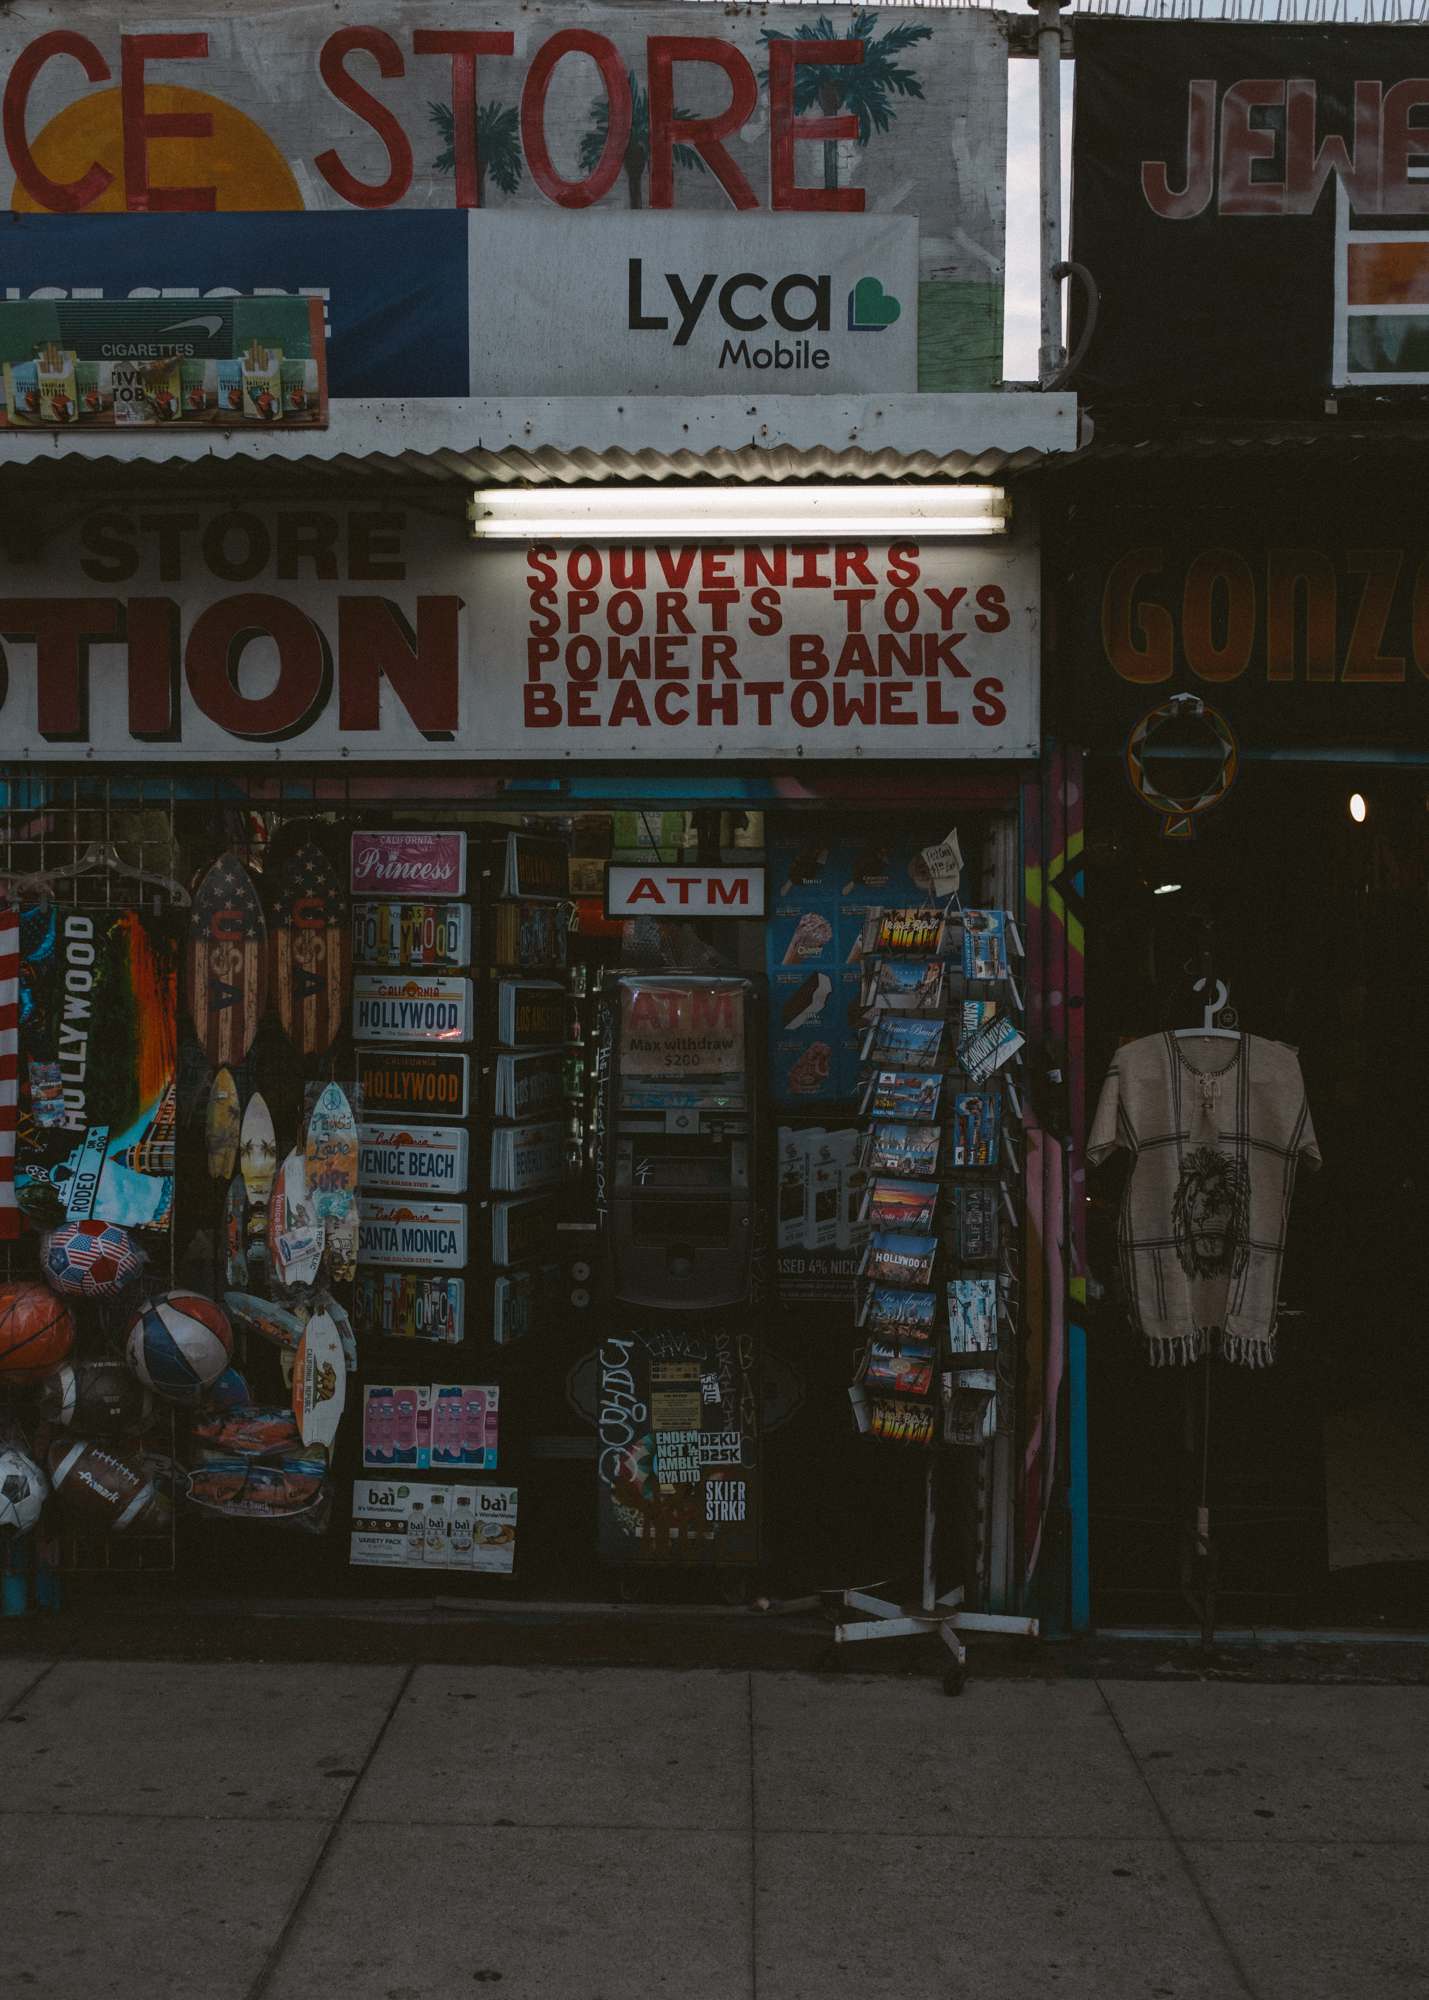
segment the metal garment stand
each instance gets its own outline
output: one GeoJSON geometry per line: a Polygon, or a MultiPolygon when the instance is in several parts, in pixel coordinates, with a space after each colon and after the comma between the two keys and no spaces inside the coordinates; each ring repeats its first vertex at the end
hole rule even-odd
{"type": "Polygon", "coordinates": [[[1195,1494],[1192,1510],[1193,1518],[1186,1523],[1182,1539],[1180,1580],[1183,1597],[1199,1621],[1201,1647],[1209,1652],[1215,1641],[1219,1573],[1218,1552],[1212,1536],[1208,1489],[1211,1409],[1211,1359],[1209,1352],[1201,1357],[1199,1382],[1188,1373],[1184,1388],[1184,1448],[1189,1467],[1198,1463],[1198,1478],[1193,1471],[1195,1494]]]}
{"type": "Polygon", "coordinates": [[[959,1634],[968,1630],[1034,1638],[1040,1633],[1037,1619],[962,1610],[964,1593],[962,1585],[940,1595],[937,1590],[935,1547],[937,1523],[936,1462],[931,1450],[926,1467],[921,1598],[917,1605],[904,1605],[877,1596],[870,1589],[848,1588],[840,1595],[843,1607],[866,1614],[860,1621],[839,1623],[833,1633],[835,1645],[937,1635],[954,1657],[944,1676],[944,1692],[950,1695],[962,1693],[967,1655],[959,1634]]]}

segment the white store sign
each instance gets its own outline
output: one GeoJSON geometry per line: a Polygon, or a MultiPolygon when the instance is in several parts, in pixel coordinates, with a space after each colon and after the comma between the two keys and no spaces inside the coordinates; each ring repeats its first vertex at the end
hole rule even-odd
{"type": "Polygon", "coordinates": [[[48,540],[43,563],[7,572],[11,594],[0,599],[0,735],[6,760],[165,762],[531,760],[1028,757],[1038,751],[1039,567],[1036,545],[1003,539],[600,545],[473,546],[460,525],[396,507],[169,508],[152,504],[88,509],[48,540]]]}
{"type": "Polygon", "coordinates": [[[469,314],[478,378],[486,395],[589,395],[606,393],[616,380],[626,394],[742,394],[755,390],[829,393],[918,388],[918,224],[912,216],[778,217],[603,215],[564,213],[533,221],[520,215],[483,215],[472,258],[469,314]]]}
{"type": "Polygon", "coordinates": [[[759,917],[765,914],[765,870],[757,866],[675,866],[610,863],[606,872],[606,914],[613,918],[657,914],[736,918],[759,917]]]}

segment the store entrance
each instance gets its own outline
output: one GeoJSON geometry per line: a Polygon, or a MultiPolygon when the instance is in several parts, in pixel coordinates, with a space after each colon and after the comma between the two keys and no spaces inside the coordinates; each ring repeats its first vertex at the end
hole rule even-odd
{"type": "MultiPolygon", "coordinates": [[[[1016,817],[1009,805],[873,804],[537,810],[394,804],[387,786],[355,785],[353,798],[244,805],[184,781],[153,790],[54,780],[43,811],[10,815],[2,872],[16,887],[33,1055],[42,1066],[64,1023],[65,938],[80,939],[107,997],[100,1035],[115,1074],[172,1068],[173,1097],[110,1108],[133,1128],[126,1163],[171,1190],[142,1237],[152,1282],[225,1302],[235,1337],[230,1383],[160,1409],[146,1447],[158,1491],[180,1496],[123,1538],[65,1517],[48,1556],[76,1586],[145,1574],[204,1597],[491,1592],[532,1598],[792,1596],[907,1570],[922,1513],[923,1459],[857,1437],[848,1395],[865,1340],[854,1323],[864,1219],[857,1111],[866,1076],[860,941],[871,911],[925,904],[931,889],[919,855],[957,825],[966,902],[1007,908],[1016,883],[1016,817]],[[709,1419],[713,1533],[683,1539],[672,1514],[644,1547],[628,1496],[599,1504],[610,1409],[696,1406],[726,1394],[735,1421],[709,1419]],[[705,1103],[703,1131],[687,1141],[677,1098],[616,1088],[623,984],[645,994],[671,1047],[723,1020],[723,995],[739,990],[739,1089],[705,1103]],[[361,1227],[345,1263],[304,1266],[304,1214],[272,1220],[291,1157],[309,1161],[330,1084],[350,1099],[360,1164],[361,1227]],[[293,1441],[283,1419],[311,1307],[321,1305],[348,1351],[347,1408],[323,1455],[293,1441]],[[715,1267],[727,1188],[737,1180],[750,1222],[748,1285],[679,1297],[683,1341],[653,1341],[623,1388],[629,1335],[669,1334],[671,1271],[715,1267]],[[613,1298],[612,1250],[626,1226],[643,1273],[640,1309],[613,1298]],[[723,871],[721,901],[693,915],[680,905],[690,871],[723,871]],[[758,883],[757,915],[729,887],[758,883]]],[[[133,1300],[96,1293],[75,1298],[76,1358],[95,1365],[122,1356],[133,1300]]],[[[978,1471],[950,1532],[971,1596],[985,1592],[994,1506],[978,1471]]],[[[38,1221],[45,1176],[69,1159],[28,1086],[21,1108],[21,1178],[38,1221]]],[[[13,1277],[33,1270],[38,1239],[28,1230],[8,1251],[13,1277]]],[[[1000,1421],[1010,1426],[1017,1403],[1010,1371],[1000,1421]]]]}
{"type": "Polygon", "coordinates": [[[1093,1608],[1102,1623],[1186,1622],[1180,1584],[1185,1531],[1205,1463],[1223,1623],[1429,1624],[1429,1352],[1422,1330],[1429,1265],[1423,1132],[1429,1099],[1429,798],[1422,774],[1249,763],[1226,802],[1198,819],[1194,839],[1168,840],[1115,765],[1093,764],[1089,780],[1087,891],[1088,1084],[1094,1092],[1118,1043],[1170,1027],[1199,1026],[1217,999],[1216,1022],[1297,1047],[1324,1169],[1299,1175],[1290,1217],[1276,1364],[1267,1368],[1152,1369],[1134,1343],[1116,1295],[1115,1217],[1122,1169],[1110,1164],[1091,1177],[1090,1267],[1106,1294],[1093,1305],[1090,1368],[1093,1608]]]}

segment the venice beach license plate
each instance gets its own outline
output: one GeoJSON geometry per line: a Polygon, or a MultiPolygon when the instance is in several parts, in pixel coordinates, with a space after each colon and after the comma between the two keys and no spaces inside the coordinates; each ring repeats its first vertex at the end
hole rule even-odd
{"type": "Polygon", "coordinates": [[[359,1130],[359,1174],[363,1188],[446,1195],[466,1192],[468,1169],[468,1136],[464,1128],[400,1123],[363,1123],[359,1130]]]}

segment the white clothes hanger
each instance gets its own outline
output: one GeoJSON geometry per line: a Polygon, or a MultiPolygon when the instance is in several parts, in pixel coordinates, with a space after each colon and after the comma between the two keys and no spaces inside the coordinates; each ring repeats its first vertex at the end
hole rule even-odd
{"type": "Polygon", "coordinates": [[[36,892],[43,893],[55,883],[80,877],[91,873],[106,872],[161,890],[173,903],[185,908],[191,904],[191,895],[187,888],[176,880],[126,862],[112,843],[94,842],[72,861],[46,870],[15,876],[1,883],[0,888],[13,901],[17,893],[36,892]]]}
{"type": "MultiPolygon", "coordinates": [[[[1203,1025],[1195,1028],[1179,1028],[1174,1031],[1174,1039],[1207,1038],[1241,1040],[1240,1030],[1214,1026],[1214,1018],[1227,1005],[1228,991],[1223,981],[1216,979],[1214,998],[1203,1007],[1203,1025]]],[[[1192,992],[1201,991],[1207,983],[1203,978],[1194,983],[1192,992]]]]}

